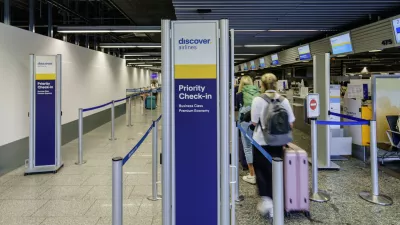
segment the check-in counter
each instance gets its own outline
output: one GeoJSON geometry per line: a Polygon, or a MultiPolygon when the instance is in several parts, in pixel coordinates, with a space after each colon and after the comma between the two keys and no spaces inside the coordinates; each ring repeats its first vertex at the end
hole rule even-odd
{"type": "Polygon", "coordinates": [[[296,119],[294,123],[294,128],[298,129],[307,134],[310,134],[311,130],[311,128],[308,119],[306,119],[305,110],[306,98],[304,97],[297,96],[293,96],[293,102],[292,106],[294,114],[296,119]]]}

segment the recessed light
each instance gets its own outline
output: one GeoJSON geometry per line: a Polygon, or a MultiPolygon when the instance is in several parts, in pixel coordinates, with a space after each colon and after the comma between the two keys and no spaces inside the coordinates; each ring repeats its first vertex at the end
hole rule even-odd
{"type": "Polygon", "coordinates": [[[317,32],[320,30],[267,30],[270,32],[317,32]]]}
{"type": "Polygon", "coordinates": [[[244,47],[280,47],[281,45],[272,44],[268,44],[262,45],[264,44],[260,44],[258,45],[244,45],[244,47]]]}
{"type": "Polygon", "coordinates": [[[376,49],[375,50],[371,50],[368,52],[372,53],[377,52],[381,52],[383,50],[376,49]]]}

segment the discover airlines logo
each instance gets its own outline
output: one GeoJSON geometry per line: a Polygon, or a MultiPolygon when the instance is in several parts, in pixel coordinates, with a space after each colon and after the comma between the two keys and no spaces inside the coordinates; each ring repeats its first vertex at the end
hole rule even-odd
{"type": "Polygon", "coordinates": [[[178,40],[178,44],[179,50],[196,50],[198,49],[200,45],[208,45],[212,43],[211,40],[212,39],[190,39],[182,38],[178,40]]]}
{"type": "Polygon", "coordinates": [[[54,64],[51,62],[38,62],[37,65],[39,67],[46,67],[51,66],[54,64]]]}

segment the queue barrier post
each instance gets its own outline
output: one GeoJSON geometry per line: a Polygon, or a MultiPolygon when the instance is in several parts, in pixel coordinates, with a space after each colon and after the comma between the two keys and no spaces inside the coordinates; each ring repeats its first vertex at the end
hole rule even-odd
{"type": "Polygon", "coordinates": [[[371,175],[372,191],[364,191],[360,193],[359,194],[360,197],[365,200],[372,203],[384,206],[388,206],[393,204],[393,200],[389,197],[384,195],[381,195],[379,192],[378,167],[377,149],[376,128],[376,121],[370,121],[370,157],[371,175]]]}
{"type": "Polygon", "coordinates": [[[231,171],[231,204],[231,217],[230,221],[231,221],[230,225],[235,225],[236,223],[236,198],[237,200],[236,191],[236,185],[239,183],[237,178],[238,176],[238,169],[237,167],[232,165],[231,167],[230,165],[231,171]]]}
{"type": "MultiPolygon", "coordinates": [[[[239,179],[239,171],[238,173],[239,167],[239,132],[240,132],[237,126],[238,125],[236,125],[234,133],[235,136],[233,140],[232,141],[233,149],[232,156],[232,160],[235,165],[236,169],[236,180],[238,181],[239,179]]],[[[239,182],[236,182],[235,185],[235,187],[233,191],[235,191],[235,200],[236,202],[240,202],[244,200],[244,196],[242,195],[240,195],[239,186],[239,182]]]]}
{"type": "Polygon", "coordinates": [[[115,101],[113,100],[111,104],[111,135],[110,140],[116,140],[115,135],[115,101]]]}
{"type": "Polygon", "coordinates": [[[123,223],[123,167],[123,159],[120,157],[116,157],[112,159],[112,225],[122,225],[123,223]]]}
{"type": "Polygon", "coordinates": [[[272,161],[272,169],[273,197],[273,213],[274,211],[273,220],[273,225],[283,225],[284,223],[284,189],[283,182],[283,160],[280,158],[273,158],[272,161]]]}
{"type": "Polygon", "coordinates": [[[320,191],[318,185],[318,166],[317,145],[317,125],[316,118],[310,118],[311,122],[311,140],[312,160],[312,190],[310,194],[310,200],[317,202],[326,202],[330,200],[330,195],[328,194],[324,191],[320,191]]]}
{"type": "Polygon", "coordinates": [[[131,122],[132,116],[132,96],[129,96],[127,100],[128,100],[128,105],[127,103],[128,111],[128,125],[126,126],[131,127],[132,125],[132,120],[131,122]]]}
{"type": "Polygon", "coordinates": [[[158,152],[158,121],[156,120],[157,121],[153,121],[152,141],[152,195],[147,198],[148,200],[153,201],[157,201],[161,199],[161,196],[158,195],[158,169],[158,162],[157,158],[158,152]]]}
{"type": "Polygon", "coordinates": [[[81,108],[79,108],[78,113],[78,161],[74,164],[79,165],[81,165],[87,162],[83,160],[83,109],[81,108]]]}

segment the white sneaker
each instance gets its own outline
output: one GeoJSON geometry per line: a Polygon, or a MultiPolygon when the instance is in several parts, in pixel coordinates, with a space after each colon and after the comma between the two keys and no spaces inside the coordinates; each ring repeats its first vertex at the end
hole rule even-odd
{"type": "Polygon", "coordinates": [[[271,198],[267,197],[262,197],[261,201],[258,204],[257,208],[260,213],[262,216],[267,217],[269,215],[270,218],[273,218],[273,202],[271,198]]]}
{"type": "Polygon", "coordinates": [[[245,176],[243,176],[243,180],[248,183],[252,184],[256,184],[256,177],[254,176],[252,176],[249,174],[245,176]]]}

